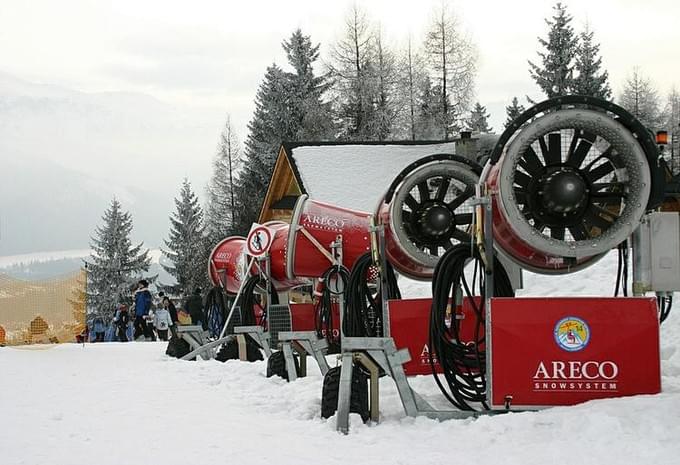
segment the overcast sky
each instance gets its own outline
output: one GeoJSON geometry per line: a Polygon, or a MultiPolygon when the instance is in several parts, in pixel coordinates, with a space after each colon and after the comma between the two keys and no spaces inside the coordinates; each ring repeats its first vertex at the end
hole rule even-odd
{"type": "MultiPolygon", "coordinates": [[[[0,11],[0,70],[26,80],[59,85],[81,91],[131,91],[149,94],[167,102],[204,108],[214,114],[230,113],[242,140],[254,106],[253,99],[266,67],[273,62],[286,64],[280,45],[298,26],[322,46],[322,57],[342,32],[344,18],[353,2],[312,0],[297,1],[147,0],[2,0],[0,11]]],[[[616,94],[635,65],[654,81],[664,95],[673,84],[680,84],[680,2],[673,0],[565,0],[578,32],[588,20],[594,33],[616,94]]],[[[514,95],[541,97],[527,71],[527,59],[537,60],[537,36],[547,36],[544,18],[552,14],[552,1],[494,1],[474,0],[451,3],[479,50],[479,69],[476,88],[477,98],[492,111],[494,124],[498,130],[504,118],[502,109],[514,95]]],[[[374,0],[357,2],[375,22],[381,24],[385,36],[394,48],[403,47],[410,32],[416,44],[421,42],[432,12],[440,0],[374,0]]]]}

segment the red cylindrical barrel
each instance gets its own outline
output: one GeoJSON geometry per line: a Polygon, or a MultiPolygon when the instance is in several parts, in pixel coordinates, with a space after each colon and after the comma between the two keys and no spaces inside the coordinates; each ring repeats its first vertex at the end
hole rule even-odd
{"type": "Polygon", "coordinates": [[[288,254],[288,238],[290,225],[280,221],[271,221],[264,224],[264,225],[275,231],[271,246],[269,251],[271,264],[271,271],[272,283],[277,291],[285,291],[308,283],[307,280],[298,278],[290,279],[287,277],[286,270],[288,254]]]}
{"type": "Polygon", "coordinates": [[[431,279],[433,271],[433,267],[415,259],[412,255],[408,253],[400,243],[397,235],[393,230],[393,225],[390,216],[390,205],[383,202],[380,206],[377,213],[380,224],[384,225],[385,241],[385,251],[387,259],[398,272],[412,279],[417,279],[422,280],[431,279]]]}
{"type": "Polygon", "coordinates": [[[313,278],[320,277],[332,264],[328,257],[331,253],[331,245],[340,235],[342,238],[342,264],[350,270],[359,257],[370,250],[370,240],[369,236],[370,214],[363,212],[339,207],[314,200],[308,199],[305,194],[298,198],[294,211],[288,236],[287,259],[287,266],[286,273],[288,280],[303,277],[313,278]]]}
{"type": "Polygon", "coordinates": [[[216,286],[222,286],[228,293],[235,294],[238,292],[246,265],[245,260],[245,238],[240,236],[232,236],[224,239],[217,244],[209,256],[208,265],[208,274],[213,285],[216,286]]]}

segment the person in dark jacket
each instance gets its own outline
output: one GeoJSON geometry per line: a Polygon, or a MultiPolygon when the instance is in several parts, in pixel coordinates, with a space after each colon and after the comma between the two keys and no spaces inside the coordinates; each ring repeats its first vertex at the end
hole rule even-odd
{"type": "Polygon", "coordinates": [[[134,296],[135,306],[134,335],[135,340],[142,336],[150,339],[151,337],[149,330],[146,323],[146,316],[148,315],[152,302],[152,297],[150,292],[148,289],[148,281],[143,279],[138,282],[137,289],[134,296]]]}
{"type": "Polygon", "coordinates": [[[178,324],[178,316],[176,308],[174,304],[170,298],[164,295],[162,303],[162,307],[166,309],[169,313],[172,324],[170,327],[170,329],[172,336],[177,337],[177,332],[176,328],[178,324]]]}
{"type": "Polygon", "coordinates": [[[119,304],[113,321],[115,326],[116,330],[117,339],[121,342],[128,342],[127,334],[127,330],[129,319],[128,309],[126,305],[122,304],[119,304]]]}
{"type": "Polygon", "coordinates": [[[188,297],[184,305],[184,309],[188,312],[191,317],[193,325],[201,325],[205,331],[207,329],[207,321],[204,314],[203,309],[203,304],[201,296],[201,288],[196,288],[191,296],[188,297]]]}

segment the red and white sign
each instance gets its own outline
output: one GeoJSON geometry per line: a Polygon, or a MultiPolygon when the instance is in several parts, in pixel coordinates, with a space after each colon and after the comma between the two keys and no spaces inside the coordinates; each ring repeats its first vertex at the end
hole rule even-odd
{"type": "Polygon", "coordinates": [[[275,233],[275,231],[263,225],[253,223],[253,224],[246,240],[246,248],[248,255],[255,257],[261,257],[267,254],[272,244],[275,233]]]}
{"type": "Polygon", "coordinates": [[[491,405],[502,408],[508,401],[511,408],[533,408],[575,404],[594,399],[659,393],[661,389],[660,376],[659,327],[655,298],[493,298],[491,304],[491,405]]]}
{"type": "MultiPolygon", "coordinates": [[[[388,305],[390,316],[390,333],[398,349],[408,348],[411,360],[403,365],[407,376],[424,375],[430,375],[432,371],[429,358],[429,316],[431,309],[432,300],[428,298],[412,299],[389,300],[388,305]]],[[[455,309],[456,317],[459,321],[459,333],[462,340],[466,342],[475,340],[476,320],[472,303],[468,298],[464,298],[463,305],[459,308],[455,309]]],[[[437,371],[442,372],[435,353],[434,356],[435,367],[437,371]]],[[[480,329],[480,338],[484,333],[484,325],[480,329]]]]}

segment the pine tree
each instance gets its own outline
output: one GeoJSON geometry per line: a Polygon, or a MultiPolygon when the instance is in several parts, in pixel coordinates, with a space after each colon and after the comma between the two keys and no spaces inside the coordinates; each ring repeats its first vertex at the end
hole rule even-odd
{"type": "Polygon", "coordinates": [[[578,73],[573,81],[573,86],[572,90],[574,94],[590,96],[600,98],[605,100],[609,100],[612,94],[608,81],[608,74],[606,70],[601,70],[602,64],[602,60],[599,54],[600,45],[593,42],[593,30],[592,32],[587,25],[585,29],[580,35],[580,42],[577,46],[574,70],[578,73]]]}
{"type": "Polygon", "coordinates": [[[478,102],[475,105],[475,106],[471,112],[470,117],[467,122],[469,129],[474,132],[483,133],[490,133],[494,130],[488,125],[488,118],[490,118],[490,114],[487,113],[487,109],[478,102]]]}
{"type": "Polygon", "coordinates": [[[129,213],[122,210],[120,202],[114,198],[102,217],[103,225],[96,228],[94,237],[92,237],[90,245],[93,252],[86,262],[88,271],[87,279],[88,321],[90,322],[96,317],[101,317],[107,325],[113,317],[116,303],[132,303],[132,288],[135,282],[141,278],[142,273],[148,271],[151,259],[148,254],[148,250],[142,250],[143,242],[133,247],[130,239],[130,235],[133,227],[132,217],[129,213]]]}
{"type": "Polygon", "coordinates": [[[263,81],[258,90],[255,101],[256,107],[255,112],[248,126],[249,134],[246,140],[243,168],[240,172],[236,185],[236,211],[234,217],[234,230],[240,234],[246,234],[252,223],[257,220],[260,210],[275,163],[281,143],[285,141],[296,141],[306,139],[325,140],[334,136],[335,130],[330,105],[324,101],[324,96],[329,86],[327,76],[314,76],[313,65],[318,58],[318,45],[313,46],[310,38],[297,29],[292,35],[290,39],[282,44],[294,72],[285,72],[275,64],[268,67],[263,81]]]}
{"type": "Polygon", "coordinates": [[[267,70],[263,81],[258,90],[255,101],[256,107],[255,112],[248,126],[249,132],[245,145],[245,155],[242,169],[239,174],[235,189],[236,208],[234,219],[234,228],[237,233],[243,235],[247,233],[252,223],[257,220],[262,203],[274,166],[281,142],[295,140],[288,119],[286,77],[284,73],[277,65],[273,64],[267,70]]]}
{"type": "Polygon", "coordinates": [[[207,280],[207,256],[206,243],[204,239],[203,211],[189,181],[185,178],[181,187],[179,197],[175,199],[176,210],[170,217],[171,226],[168,240],[164,240],[165,246],[164,254],[171,261],[172,265],[161,264],[164,270],[175,278],[177,284],[165,287],[175,293],[190,292],[197,287],[205,287],[207,280]]]}
{"type": "Polygon", "coordinates": [[[569,94],[573,88],[573,77],[574,61],[578,42],[571,25],[572,17],[568,14],[565,6],[558,2],[553,8],[555,13],[551,20],[545,20],[549,27],[548,40],[539,38],[539,43],[545,48],[545,52],[538,52],[542,62],[540,66],[529,61],[531,76],[548,98],[569,94]]]}
{"type": "Polygon", "coordinates": [[[336,111],[340,124],[340,137],[349,140],[375,140],[374,130],[376,114],[374,105],[375,47],[375,36],[370,32],[371,26],[363,12],[355,4],[345,20],[345,33],[343,38],[333,47],[329,64],[329,71],[335,82],[334,89],[337,105],[336,111]]]}
{"type": "Polygon", "coordinates": [[[421,84],[419,92],[419,106],[416,121],[416,138],[422,140],[435,140],[444,138],[443,129],[444,124],[443,119],[444,113],[442,109],[442,91],[441,86],[437,85],[433,86],[429,76],[426,76],[421,84]]]}
{"type": "Polygon", "coordinates": [[[471,42],[463,33],[457,19],[444,3],[441,8],[434,14],[425,43],[425,52],[432,72],[431,76],[441,89],[440,118],[442,137],[447,140],[458,129],[463,115],[469,108],[474,89],[474,82],[476,71],[476,55],[475,48],[471,42]]]}
{"type": "Polygon", "coordinates": [[[329,77],[325,75],[317,76],[312,68],[319,57],[319,44],[313,45],[310,37],[303,34],[301,30],[297,29],[288,40],[283,42],[282,46],[286,54],[289,64],[295,71],[283,73],[288,82],[289,106],[287,118],[291,127],[292,140],[327,140],[333,137],[335,131],[331,105],[324,101],[324,96],[330,87],[329,77]]]}
{"type": "Polygon", "coordinates": [[[241,164],[241,155],[239,141],[231,124],[229,116],[221,135],[217,153],[213,161],[213,173],[206,190],[207,198],[205,213],[205,230],[208,243],[214,245],[222,239],[234,234],[234,214],[236,210],[235,189],[235,174],[241,164]]]}
{"type": "Polygon", "coordinates": [[[644,77],[636,67],[628,78],[619,99],[620,105],[629,111],[644,125],[649,129],[655,131],[661,126],[658,93],[649,79],[644,77]]]}
{"type": "Polygon", "coordinates": [[[518,117],[526,110],[524,106],[519,103],[517,97],[513,97],[512,104],[506,107],[506,112],[507,118],[505,124],[505,128],[509,127],[512,122],[518,117]]]}

